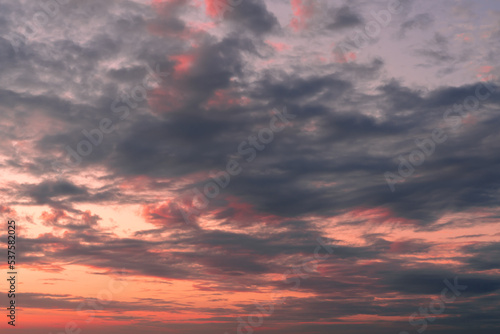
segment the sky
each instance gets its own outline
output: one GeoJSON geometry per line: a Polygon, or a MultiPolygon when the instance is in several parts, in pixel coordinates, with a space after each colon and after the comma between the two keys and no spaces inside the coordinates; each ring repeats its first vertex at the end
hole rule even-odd
{"type": "Polygon", "coordinates": [[[43,0],[0,0],[0,239],[3,243],[0,331],[22,334],[243,333],[281,334],[498,333],[500,326],[500,83],[500,3],[495,0],[350,0],[43,0]],[[15,297],[9,297],[8,223],[15,221],[15,297]],[[14,299],[16,307],[14,327],[7,308],[14,299]]]}

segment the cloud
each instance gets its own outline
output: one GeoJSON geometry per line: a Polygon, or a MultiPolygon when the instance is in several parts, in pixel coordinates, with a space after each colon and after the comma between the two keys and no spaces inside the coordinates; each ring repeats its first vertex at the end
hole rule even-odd
{"type": "Polygon", "coordinates": [[[400,31],[400,38],[404,38],[409,31],[419,29],[426,29],[432,26],[435,21],[434,17],[431,14],[427,13],[423,13],[415,16],[414,17],[407,20],[401,24],[400,31]]]}
{"type": "Polygon", "coordinates": [[[79,287],[88,278],[77,278],[75,266],[86,268],[100,278],[122,268],[131,282],[140,283],[141,296],[134,290],[120,297],[95,318],[99,325],[109,322],[128,326],[104,327],[107,333],[139,331],[147,326],[160,334],[167,325],[180,333],[236,331],[239,316],[246,317],[276,289],[289,298],[264,320],[273,333],[315,332],[378,333],[406,331],[407,317],[441,293],[444,279],[457,278],[469,288],[435,323],[435,331],[444,334],[496,329],[499,282],[497,221],[499,192],[499,91],[496,82],[498,44],[478,39],[465,43],[455,38],[461,31],[449,15],[468,13],[456,8],[454,14],[438,4],[432,13],[420,13],[409,0],[381,38],[346,61],[336,59],[332,48],[383,4],[355,2],[328,7],[321,1],[245,1],[222,12],[215,1],[82,1],[78,6],[68,4],[37,33],[13,49],[8,36],[40,8],[28,1],[14,3],[0,0],[0,27],[7,32],[0,40],[1,83],[0,102],[2,144],[0,148],[1,196],[0,214],[15,216],[23,228],[20,262],[31,275],[45,278],[28,293],[20,292],[28,311],[51,309],[50,321],[79,305],[80,293],[67,292],[64,284],[49,285],[48,277],[75,279],[63,282],[79,287]],[[196,208],[193,189],[201,189],[234,159],[242,169],[188,224],[180,211],[196,208]],[[434,130],[441,129],[448,139],[433,146],[433,152],[391,191],[383,175],[387,172],[399,173],[400,163],[431,138],[434,130]],[[76,163],[68,148],[75,151],[106,118],[116,127],[76,163]],[[262,147],[259,135],[284,108],[294,117],[262,147]],[[300,268],[313,257],[319,237],[335,250],[329,257],[316,261],[314,269],[305,272],[300,268]],[[428,30],[438,19],[449,28],[438,33],[428,30]],[[475,109],[469,104],[478,91],[486,97],[475,109]],[[159,73],[167,74],[146,89],[144,81],[159,73]],[[423,91],[424,76],[432,76],[432,83],[423,91]],[[64,167],[60,173],[52,168],[54,162],[64,167]]]}
{"type": "Polygon", "coordinates": [[[352,27],[363,24],[363,19],[359,15],[352,11],[350,7],[344,6],[331,13],[330,15],[333,19],[333,21],[327,25],[327,29],[332,30],[338,30],[352,27]]]}

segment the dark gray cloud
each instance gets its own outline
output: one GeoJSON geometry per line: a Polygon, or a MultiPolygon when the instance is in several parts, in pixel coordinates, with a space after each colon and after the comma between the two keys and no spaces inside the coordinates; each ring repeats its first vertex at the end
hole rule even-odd
{"type": "Polygon", "coordinates": [[[347,6],[343,6],[343,7],[333,10],[328,14],[331,18],[332,22],[327,24],[326,28],[329,30],[338,30],[352,27],[363,24],[363,20],[358,14],[351,10],[351,8],[347,6]]]}
{"type": "Polygon", "coordinates": [[[435,19],[434,18],[431,14],[427,13],[423,13],[415,16],[414,17],[407,20],[401,24],[400,31],[400,38],[404,38],[409,31],[419,29],[426,29],[431,28],[434,23],[435,19]]]}
{"type": "Polygon", "coordinates": [[[268,11],[266,3],[262,0],[250,0],[248,1],[236,1],[233,3],[242,3],[233,7],[232,10],[227,11],[225,16],[231,24],[232,29],[236,29],[243,32],[245,31],[249,31],[257,35],[267,34],[278,30],[280,26],[277,19],[274,14],[268,11]]]}

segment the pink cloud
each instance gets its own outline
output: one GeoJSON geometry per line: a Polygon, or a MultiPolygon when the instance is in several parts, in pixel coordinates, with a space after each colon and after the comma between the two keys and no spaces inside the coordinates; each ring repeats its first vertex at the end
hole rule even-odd
{"type": "Polygon", "coordinates": [[[157,88],[148,93],[148,103],[152,110],[157,113],[162,113],[171,112],[180,108],[186,103],[187,97],[183,90],[173,85],[169,85],[169,86],[157,88]]]}
{"type": "Polygon", "coordinates": [[[389,224],[397,224],[412,225],[416,222],[405,218],[399,217],[393,212],[389,208],[379,207],[367,208],[369,207],[359,207],[352,210],[347,215],[353,218],[361,220],[365,220],[369,223],[373,223],[380,224],[384,223],[389,224]]]}
{"type": "Polygon", "coordinates": [[[473,40],[473,36],[472,38],[469,34],[465,33],[460,33],[462,34],[457,34],[457,37],[462,40],[466,42],[469,42],[473,40]]]}
{"type": "Polygon", "coordinates": [[[225,12],[233,10],[233,7],[225,0],[205,0],[206,14],[210,17],[215,18],[223,16],[225,12]]]}
{"type": "Polygon", "coordinates": [[[354,52],[348,52],[344,53],[341,49],[337,47],[336,49],[335,44],[334,42],[332,45],[333,50],[332,53],[332,58],[334,62],[342,64],[347,63],[351,61],[355,61],[357,58],[357,54],[354,52]]]}
{"type": "Polygon", "coordinates": [[[294,17],[290,20],[290,25],[293,30],[298,31],[306,29],[308,25],[310,20],[314,15],[316,11],[317,3],[313,0],[291,0],[291,4],[294,17]]]}
{"type": "Polygon", "coordinates": [[[246,97],[234,96],[235,94],[227,90],[217,90],[211,98],[207,101],[206,106],[212,108],[221,108],[240,105],[245,105],[249,104],[250,100],[246,97]]]}
{"type": "Polygon", "coordinates": [[[278,42],[266,41],[267,44],[273,47],[276,51],[281,52],[290,49],[290,45],[284,43],[278,42]]]}
{"type": "Polygon", "coordinates": [[[186,228],[194,226],[189,224],[184,220],[180,209],[187,211],[186,204],[184,203],[181,205],[174,200],[169,199],[157,204],[147,204],[142,206],[141,214],[146,221],[159,227],[167,227],[186,228]]]}
{"type": "Polygon", "coordinates": [[[275,215],[259,212],[254,208],[251,204],[243,202],[237,198],[232,196],[225,197],[228,204],[224,208],[220,209],[216,209],[211,212],[213,217],[225,217],[220,219],[230,219],[234,223],[242,225],[265,224],[274,224],[279,222],[283,220],[283,218],[275,215]]]}
{"type": "Polygon", "coordinates": [[[16,214],[15,210],[7,206],[1,205],[0,206],[0,214],[5,214],[14,215],[16,214]]]}
{"type": "Polygon", "coordinates": [[[51,212],[44,211],[40,216],[40,219],[47,225],[53,225],[54,223],[58,223],[61,220],[69,217],[65,211],[63,210],[56,209],[52,209],[51,212]]]}
{"type": "Polygon", "coordinates": [[[174,66],[174,70],[176,74],[183,74],[187,73],[194,63],[195,57],[193,54],[182,54],[178,55],[173,55],[169,57],[169,59],[175,61],[176,65],[174,66]]]}

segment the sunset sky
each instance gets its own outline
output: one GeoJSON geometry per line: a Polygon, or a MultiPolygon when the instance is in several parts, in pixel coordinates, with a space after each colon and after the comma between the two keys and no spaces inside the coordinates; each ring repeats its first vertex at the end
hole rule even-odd
{"type": "Polygon", "coordinates": [[[283,334],[441,334],[500,333],[500,0],[87,0],[0,0],[0,205],[2,252],[0,332],[24,334],[130,334],[134,333],[283,334]],[[9,219],[16,221],[16,327],[8,325],[7,223],[9,219]]]}

